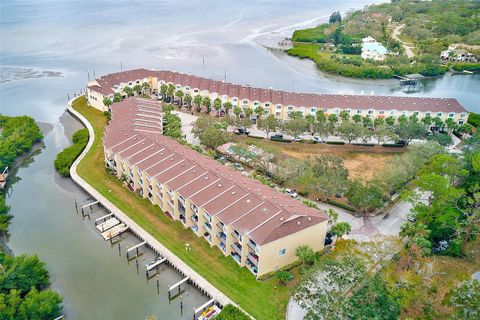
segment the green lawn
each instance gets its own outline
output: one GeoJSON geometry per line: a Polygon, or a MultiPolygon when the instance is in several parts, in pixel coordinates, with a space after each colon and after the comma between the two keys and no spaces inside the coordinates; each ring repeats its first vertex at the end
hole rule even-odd
{"type": "Polygon", "coordinates": [[[219,249],[210,247],[206,241],[196,236],[189,229],[185,230],[180,222],[173,222],[162,212],[158,206],[153,206],[149,200],[141,198],[124,187],[118,180],[107,173],[104,167],[102,140],[103,130],[106,125],[106,119],[102,112],[87,106],[85,96],[74,101],[73,107],[90,121],[95,131],[95,140],[92,148],[78,166],[78,174],[86,181],[136,222],[140,226],[231,299],[257,319],[284,319],[287,302],[293,290],[294,282],[290,283],[288,287],[280,287],[275,279],[258,282],[246,268],[240,268],[232,258],[223,256],[219,249]],[[191,252],[185,250],[185,243],[189,243],[192,248],[191,252]]]}

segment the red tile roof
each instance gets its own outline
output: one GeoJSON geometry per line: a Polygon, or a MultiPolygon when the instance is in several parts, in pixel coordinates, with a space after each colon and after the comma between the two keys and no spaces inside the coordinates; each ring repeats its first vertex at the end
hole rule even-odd
{"type": "Polygon", "coordinates": [[[284,194],[270,188],[242,174],[192,150],[165,136],[158,134],[161,125],[150,133],[136,126],[138,115],[142,113],[145,105],[153,103],[147,100],[132,98],[113,105],[111,120],[104,134],[104,148],[113,152],[121,152],[120,156],[129,157],[129,163],[145,171],[161,184],[166,184],[185,198],[189,198],[193,203],[226,224],[231,224],[240,234],[247,235],[260,245],[276,240],[327,220],[325,213],[308,207],[284,194]]]}
{"type": "Polygon", "coordinates": [[[426,98],[414,97],[351,95],[327,94],[300,93],[271,90],[231,84],[170,71],[156,71],[144,69],[135,69],[106,75],[97,79],[98,85],[92,85],[87,88],[105,95],[112,94],[114,86],[123,83],[148,80],[149,77],[155,77],[161,80],[203,90],[207,90],[231,97],[237,97],[241,99],[257,100],[262,103],[269,102],[275,104],[290,105],[309,108],[313,107],[324,108],[393,110],[401,111],[438,112],[464,112],[467,110],[454,98],[426,98]]]}

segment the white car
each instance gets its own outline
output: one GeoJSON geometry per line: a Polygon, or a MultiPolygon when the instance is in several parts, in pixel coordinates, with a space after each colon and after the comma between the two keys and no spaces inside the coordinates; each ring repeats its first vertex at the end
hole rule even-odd
{"type": "Polygon", "coordinates": [[[294,190],[290,189],[285,189],[285,193],[289,195],[293,198],[296,198],[298,195],[297,194],[294,190]]]}
{"type": "Polygon", "coordinates": [[[313,136],[312,139],[312,141],[317,143],[321,142],[321,141],[320,137],[316,136],[313,136]]]}

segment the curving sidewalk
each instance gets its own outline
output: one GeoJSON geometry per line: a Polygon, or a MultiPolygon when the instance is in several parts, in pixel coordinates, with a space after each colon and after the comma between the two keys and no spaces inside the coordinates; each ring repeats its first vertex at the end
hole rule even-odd
{"type": "Polygon", "coordinates": [[[87,119],[72,107],[72,103],[75,98],[68,102],[67,111],[79,120],[89,130],[89,140],[86,147],[78,158],[75,160],[70,169],[70,175],[74,182],[84,189],[89,194],[96,199],[108,210],[116,216],[129,227],[132,232],[140,237],[145,241],[155,250],[165,257],[171,264],[183,274],[188,277],[190,282],[194,283],[200,290],[208,295],[218,303],[223,306],[230,304],[234,305],[240,309],[248,315],[247,313],[220,291],[170,251],[157,240],[138,225],[129,217],[80,177],[77,173],[77,166],[85,156],[93,145],[94,139],[94,131],[92,126],[87,119]]]}

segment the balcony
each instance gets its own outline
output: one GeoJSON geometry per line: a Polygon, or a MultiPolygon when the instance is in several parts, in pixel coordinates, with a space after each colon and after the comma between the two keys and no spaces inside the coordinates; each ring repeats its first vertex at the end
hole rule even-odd
{"type": "Polygon", "coordinates": [[[211,222],[211,216],[205,213],[204,215],[203,213],[203,216],[207,221],[211,222]]]}
{"type": "Polygon", "coordinates": [[[231,246],[241,257],[242,251],[242,247],[239,243],[235,242],[231,244],[231,246]]]}
{"type": "Polygon", "coordinates": [[[209,232],[205,232],[203,235],[206,240],[210,243],[212,242],[212,238],[210,233],[209,232]]]}
{"type": "Polygon", "coordinates": [[[210,223],[206,222],[203,224],[203,225],[206,230],[208,231],[212,231],[212,227],[210,223]]]}
{"type": "Polygon", "coordinates": [[[172,209],[173,211],[175,207],[174,205],[174,202],[172,200],[168,200],[167,202],[170,206],[172,209]]]}
{"type": "Polygon", "coordinates": [[[256,266],[258,266],[258,255],[254,254],[253,254],[249,252],[247,255],[247,259],[251,262],[256,266]]]}
{"type": "Polygon", "coordinates": [[[234,231],[233,233],[232,231],[232,236],[236,239],[241,242],[242,240],[242,238],[240,234],[236,231],[234,231]]]}
{"type": "Polygon", "coordinates": [[[222,242],[221,241],[218,245],[218,246],[221,250],[221,251],[225,253],[226,251],[226,247],[224,243],[222,242]]]}
{"type": "Polygon", "coordinates": [[[161,193],[156,192],[156,194],[157,198],[163,200],[163,194],[161,193]]]}
{"type": "Polygon", "coordinates": [[[231,252],[231,256],[240,266],[241,262],[241,257],[238,253],[234,252],[231,252]]]}
{"type": "Polygon", "coordinates": [[[180,219],[183,223],[184,225],[186,223],[186,219],[184,214],[180,214],[179,217],[180,219]]]}
{"type": "Polygon", "coordinates": [[[180,213],[185,214],[185,208],[182,203],[178,202],[178,208],[180,213]]]}
{"type": "Polygon", "coordinates": [[[190,207],[197,215],[198,213],[198,208],[193,204],[191,204],[190,207]]]}
{"type": "Polygon", "coordinates": [[[250,239],[247,243],[247,245],[257,253],[258,253],[258,248],[256,244],[256,243],[251,240],[250,239]]]}
{"type": "Polygon", "coordinates": [[[221,229],[219,230],[225,231],[224,224],[221,222],[219,222],[215,225],[221,229]]]}
{"type": "Polygon", "coordinates": [[[223,232],[219,232],[218,234],[217,232],[217,237],[223,242],[227,241],[226,240],[226,234],[223,232]]]}
{"type": "Polygon", "coordinates": [[[198,217],[195,213],[190,219],[192,219],[190,220],[196,224],[198,223],[198,217]]]}
{"type": "Polygon", "coordinates": [[[198,233],[198,226],[194,225],[192,226],[191,227],[192,231],[196,234],[198,233]]]}
{"type": "Polygon", "coordinates": [[[250,260],[247,260],[245,264],[250,271],[251,271],[256,277],[258,273],[258,269],[257,265],[253,264],[250,260]]]}

